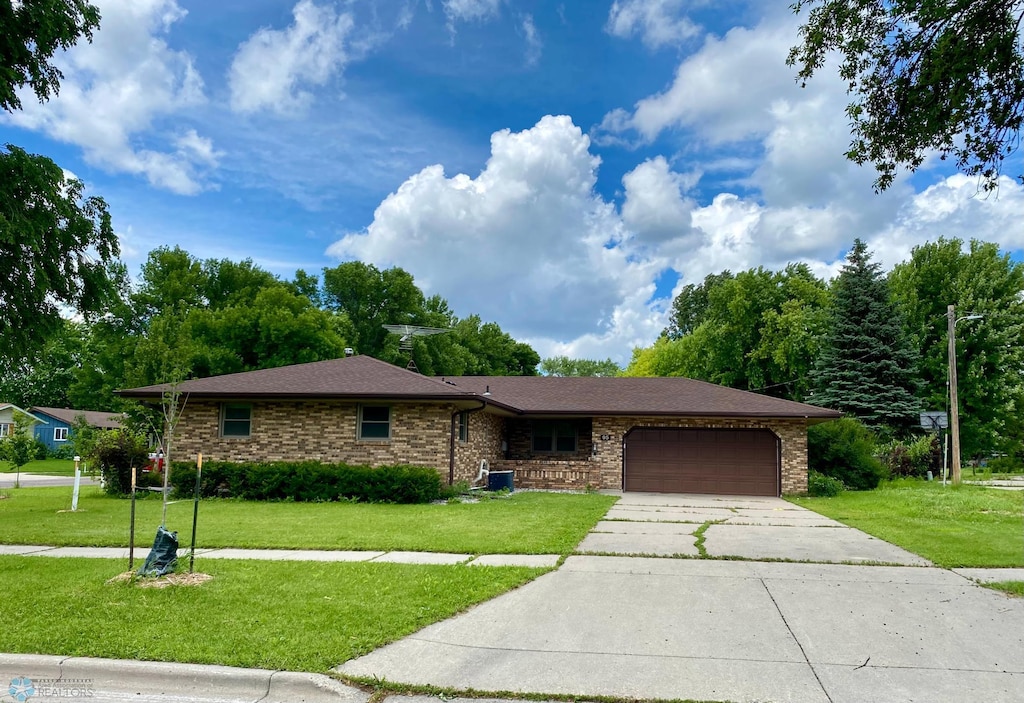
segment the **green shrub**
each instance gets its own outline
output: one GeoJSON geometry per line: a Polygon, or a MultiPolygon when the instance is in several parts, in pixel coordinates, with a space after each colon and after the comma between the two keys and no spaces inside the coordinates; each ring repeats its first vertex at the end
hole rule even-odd
{"type": "MultiPolygon", "coordinates": [[[[211,461],[204,463],[200,488],[201,497],[230,497],[248,500],[314,502],[349,500],[384,503],[424,503],[439,499],[442,494],[441,477],[435,469],[427,467],[394,465],[375,468],[342,464],[323,464],[315,461],[293,462],[225,462],[211,461]]],[[[196,465],[185,462],[175,462],[169,479],[178,497],[192,497],[195,491],[196,465]]]]}
{"type": "Polygon", "coordinates": [[[808,431],[808,464],[810,469],[842,481],[844,485],[853,490],[869,490],[875,488],[886,475],[885,467],[875,456],[875,436],[866,426],[852,418],[843,418],[811,426],[808,431]]]}
{"type": "Polygon", "coordinates": [[[986,468],[993,473],[1018,473],[1024,471],[1024,464],[1016,457],[1010,456],[994,457],[987,461],[986,468]]]}
{"type": "Polygon", "coordinates": [[[880,454],[881,460],[888,470],[891,477],[924,477],[930,469],[935,475],[940,471],[942,462],[942,444],[938,436],[929,434],[909,441],[902,441],[894,440],[883,447],[880,454]]]}
{"type": "Polygon", "coordinates": [[[41,440],[38,436],[34,437],[33,458],[36,460],[44,460],[48,458],[49,448],[46,443],[41,440]]]}
{"type": "Polygon", "coordinates": [[[68,444],[63,444],[55,449],[48,452],[47,456],[42,458],[48,458],[64,460],[71,460],[75,456],[74,447],[68,444]]]}
{"type": "Polygon", "coordinates": [[[845,489],[843,482],[836,478],[824,475],[814,470],[810,470],[808,480],[808,495],[816,497],[833,497],[842,493],[845,489]]]}
{"type": "Polygon", "coordinates": [[[148,460],[148,441],[142,435],[123,428],[101,432],[96,442],[94,454],[102,475],[105,492],[112,495],[127,495],[131,489],[131,467],[141,470],[148,460]]]}

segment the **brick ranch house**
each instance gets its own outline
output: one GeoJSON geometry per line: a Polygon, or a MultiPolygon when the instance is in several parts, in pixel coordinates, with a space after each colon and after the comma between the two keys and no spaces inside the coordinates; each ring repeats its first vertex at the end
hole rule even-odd
{"type": "MultiPolygon", "coordinates": [[[[513,470],[516,487],[595,489],[740,495],[774,495],[807,491],[807,426],[841,416],[839,412],[684,378],[427,377],[366,356],[352,357],[187,381],[178,386],[185,404],[173,438],[177,457],[201,454],[209,460],[314,460],[374,465],[401,463],[435,467],[448,482],[475,479],[484,459],[492,471],[513,470]]],[[[158,402],[163,385],[119,391],[123,397],[158,402]]]]}

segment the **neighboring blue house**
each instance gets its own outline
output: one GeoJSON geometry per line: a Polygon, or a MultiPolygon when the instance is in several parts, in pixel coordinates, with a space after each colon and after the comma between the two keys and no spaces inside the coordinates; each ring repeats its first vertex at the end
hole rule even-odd
{"type": "Polygon", "coordinates": [[[90,426],[100,429],[118,429],[121,425],[122,415],[117,413],[94,411],[86,411],[62,408],[32,407],[28,411],[42,422],[34,427],[35,436],[46,445],[52,451],[56,451],[67,445],[73,433],[73,425],[77,417],[83,416],[90,426]]]}

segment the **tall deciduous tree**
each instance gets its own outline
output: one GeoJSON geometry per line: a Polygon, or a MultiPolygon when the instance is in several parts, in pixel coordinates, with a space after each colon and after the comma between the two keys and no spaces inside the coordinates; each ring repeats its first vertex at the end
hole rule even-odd
{"type": "Polygon", "coordinates": [[[651,349],[637,350],[624,375],[681,375],[748,390],[760,390],[772,395],[801,400],[807,392],[807,373],[815,358],[827,322],[828,290],[804,264],[791,264],[783,271],[775,272],[759,268],[733,275],[727,272],[707,277],[700,286],[683,289],[673,306],[677,317],[669,327],[677,337],[663,336],[651,349]]]}
{"type": "Polygon", "coordinates": [[[381,271],[371,264],[353,261],[323,270],[323,302],[327,309],[346,314],[353,324],[355,334],[351,344],[357,353],[380,357],[388,344],[388,332],[383,328],[383,324],[424,324],[424,296],[415,284],[412,275],[400,268],[395,267],[381,271]]]}
{"type": "Polygon", "coordinates": [[[887,282],[863,241],[857,239],[847,256],[847,262],[833,284],[833,299],[830,328],[812,378],[815,389],[811,402],[838,410],[855,417],[876,430],[902,431],[918,422],[920,403],[915,396],[918,355],[903,327],[901,315],[892,299],[887,282]]]}
{"type": "Polygon", "coordinates": [[[13,1],[0,2],[0,107],[8,111],[19,109],[23,106],[16,90],[27,83],[40,101],[44,101],[59,91],[59,82],[63,77],[59,69],[50,62],[57,49],[68,49],[82,37],[91,41],[92,31],[99,26],[100,15],[97,8],[84,0],[39,0],[13,1]]]}
{"type": "Polygon", "coordinates": [[[957,358],[962,450],[967,456],[978,456],[997,450],[1011,453],[1021,444],[1021,419],[1024,409],[1024,266],[999,250],[996,244],[972,241],[966,251],[960,239],[943,239],[915,247],[909,260],[897,265],[889,276],[892,293],[903,314],[907,328],[921,351],[920,370],[922,385],[919,396],[930,409],[943,409],[947,407],[948,351],[946,305],[954,304],[959,315],[971,313],[983,315],[982,319],[965,322],[957,327],[957,358]]]}
{"type": "Polygon", "coordinates": [[[604,360],[578,359],[563,356],[557,356],[545,359],[541,363],[541,370],[545,375],[571,377],[611,377],[618,376],[623,370],[610,358],[604,360]]]}
{"type": "Polygon", "coordinates": [[[117,294],[116,278],[124,272],[118,264],[119,247],[106,204],[101,198],[85,195],[81,181],[68,177],[51,159],[29,154],[16,146],[8,145],[0,153],[0,278],[3,282],[3,294],[0,298],[0,357],[19,358],[36,351],[47,337],[60,330],[62,324],[61,307],[66,306],[85,317],[105,311],[117,294]]]}
{"type": "Polygon", "coordinates": [[[709,306],[709,298],[712,290],[721,285],[733,279],[733,275],[728,269],[720,273],[707,275],[700,284],[687,284],[674,299],[669,319],[669,324],[662,333],[670,339],[678,339],[693,332],[707,317],[709,306]]]}
{"type": "Polygon", "coordinates": [[[1018,149],[1024,113],[1024,45],[1021,41],[1024,7],[1022,0],[797,0],[793,7],[797,13],[810,9],[801,31],[801,43],[791,50],[787,63],[797,66],[799,79],[804,83],[823,67],[833,52],[840,55],[839,73],[853,98],[846,110],[852,125],[852,142],[847,157],[858,163],[872,162],[878,171],[877,189],[888,188],[900,168],[917,169],[931,152],[953,158],[961,171],[981,177],[986,188],[994,187],[1004,160],[1018,149]]]}
{"type": "MultiPolygon", "coordinates": [[[[60,305],[86,316],[104,311],[118,289],[114,280],[124,270],[116,265],[119,249],[105,201],[95,196],[85,197],[83,183],[67,175],[52,161],[9,144],[0,151],[0,279],[5,283],[0,303],[0,357],[16,363],[40,349],[43,341],[61,327],[60,305]]],[[[0,2],[0,106],[9,113],[23,106],[17,90],[27,85],[41,102],[58,92],[62,73],[51,61],[58,49],[68,49],[84,36],[89,41],[101,18],[96,7],[83,0],[34,0],[30,2],[0,2]]]]}
{"type": "Polygon", "coordinates": [[[89,361],[86,340],[88,332],[84,324],[64,320],[63,326],[48,339],[38,354],[17,360],[0,358],[0,398],[24,408],[34,406],[57,407],[73,407],[69,397],[69,390],[74,382],[77,370],[89,361]]]}

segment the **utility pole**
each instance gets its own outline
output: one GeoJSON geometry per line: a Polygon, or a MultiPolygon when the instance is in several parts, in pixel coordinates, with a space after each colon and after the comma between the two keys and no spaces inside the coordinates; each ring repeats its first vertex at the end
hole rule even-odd
{"type": "Polygon", "coordinates": [[[952,442],[951,479],[952,485],[959,485],[961,481],[961,467],[957,381],[955,331],[956,318],[954,305],[950,304],[947,309],[948,327],[948,355],[950,398],[950,426],[952,442]]]}

